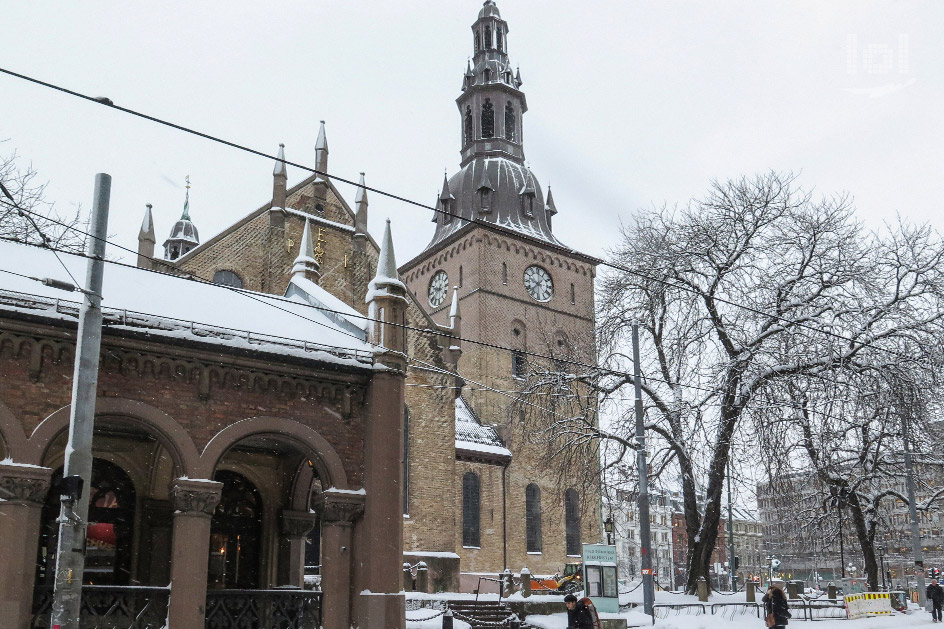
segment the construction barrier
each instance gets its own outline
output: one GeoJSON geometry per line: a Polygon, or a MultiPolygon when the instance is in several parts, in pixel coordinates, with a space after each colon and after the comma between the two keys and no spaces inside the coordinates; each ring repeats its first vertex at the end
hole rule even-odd
{"type": "Polygon", "coordinates": [[[850,594],[844,596],[847,618],[852,619],[882,615],[891,615],[893,611],[890,592],[867,592],[866,593],[850,594]]]}

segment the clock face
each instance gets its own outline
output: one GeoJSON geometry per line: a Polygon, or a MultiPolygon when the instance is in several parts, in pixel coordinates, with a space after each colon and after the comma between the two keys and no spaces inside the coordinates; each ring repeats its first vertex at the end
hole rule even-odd
{"type": "Polygon", "coordinates": [[[430,282],[428,292],[428,299],[431,306],[435,308],[441,305],[445,300],[448,289],[448,276],[445,271],[439,269],[433,276],[430,282]]]}
{"type": "Polygon", "coordinates": [[[525,270],[523,278],[525,288],[534,300],[541,302],[547,302],[553,297],[553,282],[551,277],[547,271],[543,268],[538,266],[530,266],[525,270]]]}

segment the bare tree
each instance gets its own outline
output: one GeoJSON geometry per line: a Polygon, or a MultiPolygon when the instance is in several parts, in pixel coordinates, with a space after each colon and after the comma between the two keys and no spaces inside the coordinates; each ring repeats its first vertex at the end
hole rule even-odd
{"type": "MultiPolygon", "coordinates": [[[[631,370],[625,349],[631,322],[638,322],[644,332],[644,394],[647,399],[647,429],[656,437],[652,447],[655,471],[675,466],[681,479],[688,540],[688,591],[694,592],[698,578],[708,576],[711,553],[717,541],[724,483],[731,445],[745,411],[762,402],[768,386],[800,377],[825,377],[873,360],[877,346],[939,334],[942,316],[942,248],[936,236],[925,230],[898,233],[883,239],[869,234],[853,219],[853,208],[845,196],[817,199],[795,186],[793,175],[769,174],[714,184],[706,197],[681,210],[657,209],[641,211],[624,231],[622,244],[613,252],[612,261],[621,269],[603,279],[599,320],[606,357],[605,366],[620,374],[631,370]]],[[[627,445],[633,418],[617,413],[610,430],[598,432],[599,438],[627,445]]],[[[619,392],[628,381],[611,373],[600,389],[619,392]]]]}
{"type": "Polygon", "coordinates": [[[77,206],[74,213],[61,214],[53,204],[45,199],[46,183],[37,182],[38,174],[30,165],[22,166],[18,155],[13,152],[0,158],[0,237],[31,244],[47,246],[57,249],[81,253],[85,247],[85,236],[82,232],[86,231],[87,219],[83,218],[81,207],[77,206]]]}

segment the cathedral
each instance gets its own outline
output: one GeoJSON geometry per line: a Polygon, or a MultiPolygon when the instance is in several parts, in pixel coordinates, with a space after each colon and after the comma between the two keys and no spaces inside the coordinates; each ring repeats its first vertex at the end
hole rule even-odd
{"type": "MultiPolygon", "coordinates": [[[[514,429],[520,415],[507,392],[518,391],[529,366],[528,354],[546,355],[562,347],[582,346],[581,361],[593,361],[595,259],[569,248],[552,231],[557,210],[550,190],[545,191],[524,159],[524,121],[528,106],[520,74],[509,62],[509,27],[493,0],[487,0],[472,25],[472,59],[463,72],[457,104],[461,141],[458,171],[444,178],[432,217],[434,227],[429,244],[420,254],[398,265],[398,277],[406,286],[407,383],[405,396],[402,488],[404,562],[428,564],[432,588],[469,591],[477,586],[477,575],[526,568],[537,574],[553,574],[582,553],[580,544],[600,540],[599,495],[561,486],[542,451],[514,429]]],[[[272,199],[205,242],[197,241],[188,201],[164,244],[164,258],[175,270],[248,290],[282,294],[299,264],[307,265],[311,279],[343,303],[369,316],[363,297],[378,265],[379,245],[367,229],[368,193],[361,187],[350,204],[331,181],[325,122],[321,122],[315,146],[314,174],[289,188],[284,162],[274,164],[272,199]]],[[[149,207],[139,238],[143,254],[151,255],[156,239],[149,207]]],[[[416,229],[412,226],[393,224],[394,243],[397,229],[416,229]]]]}
{"type": "MultiPolygon", "coordinates": [[[[595,259],[569,248],[553,232],[557,206],[525,161],[523,80],[509,62],[509,28],[493,0],[486,0],[472,26],[472,60],[464,69],[456,104],[461,141],[458,171],[444,178],[432,215],[431,239],[422,252],[406,262],[395,257],[396,233],[419,227],[388,222],[379,238],[368,230],[369,199],[364,174],[350,203],[332,182],[325,122],[318,129],[312,175],[290,186],[282,144],[273,168],[271,194],[259,205],[205,241],[197,228],[202,209],[190,204],[189,183],[179,219],[147,206],[138,236],[137,268],[106,264],[108,299],[99,379],[85,587],[185,629],[236,613],[318,613],[325,627],[404,626],[401,567],[428,565],[428,591],[470,592],[506,569],[550,576],[580,558],[582,544],[601,540],[600,489],[577,481],[580,472],[598,469],[595,456],[577,460],[573,483],[530,436],[534,418],[549,427],[557,407],[554,396],[529,400],[521,392],[545,358],[564,371],[565,357],[593,364],[595,259]],[[174,221],[159,251],[156,223],[174,221]],[[302,587],[320,578],[323,596],[302,587]],[[148,602],[130,585],[154,590],[148,602]]],[[[0,286],[0,377],[12,385],[0,392],[0,534],[15,541],[0,548],[0,602],[14,611],[0,619],[0,629],[47,622],[54,570],[59,492],[69,412],[76,309],[49,288],[36,288],[24,270],[22,284],[0,286]]],[[[54,258],[24,245],[6,244],[8,260],[56,271],[54,258]]],[[[80,275],[81,257],[66,259],[80,275]]]]}

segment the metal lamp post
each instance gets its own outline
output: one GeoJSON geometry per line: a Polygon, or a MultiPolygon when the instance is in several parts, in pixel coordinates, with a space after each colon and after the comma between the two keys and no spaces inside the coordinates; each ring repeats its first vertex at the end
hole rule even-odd
{"type": "Polygon", "coordinates": [[[879,553],[880,563],[880,569],[882,573],[882,590],[887,591],[886,581],[886,577],[884,565],[884,558],[886,550],[886,546],[883,542],[876,547],[879,553]]]}
{"type": "Polygon", "coordinates": [[[607,545],[613,545],[613,539],[614,523],[611,513],[604,522],[604,529],[607,536],[607,545]]]}

